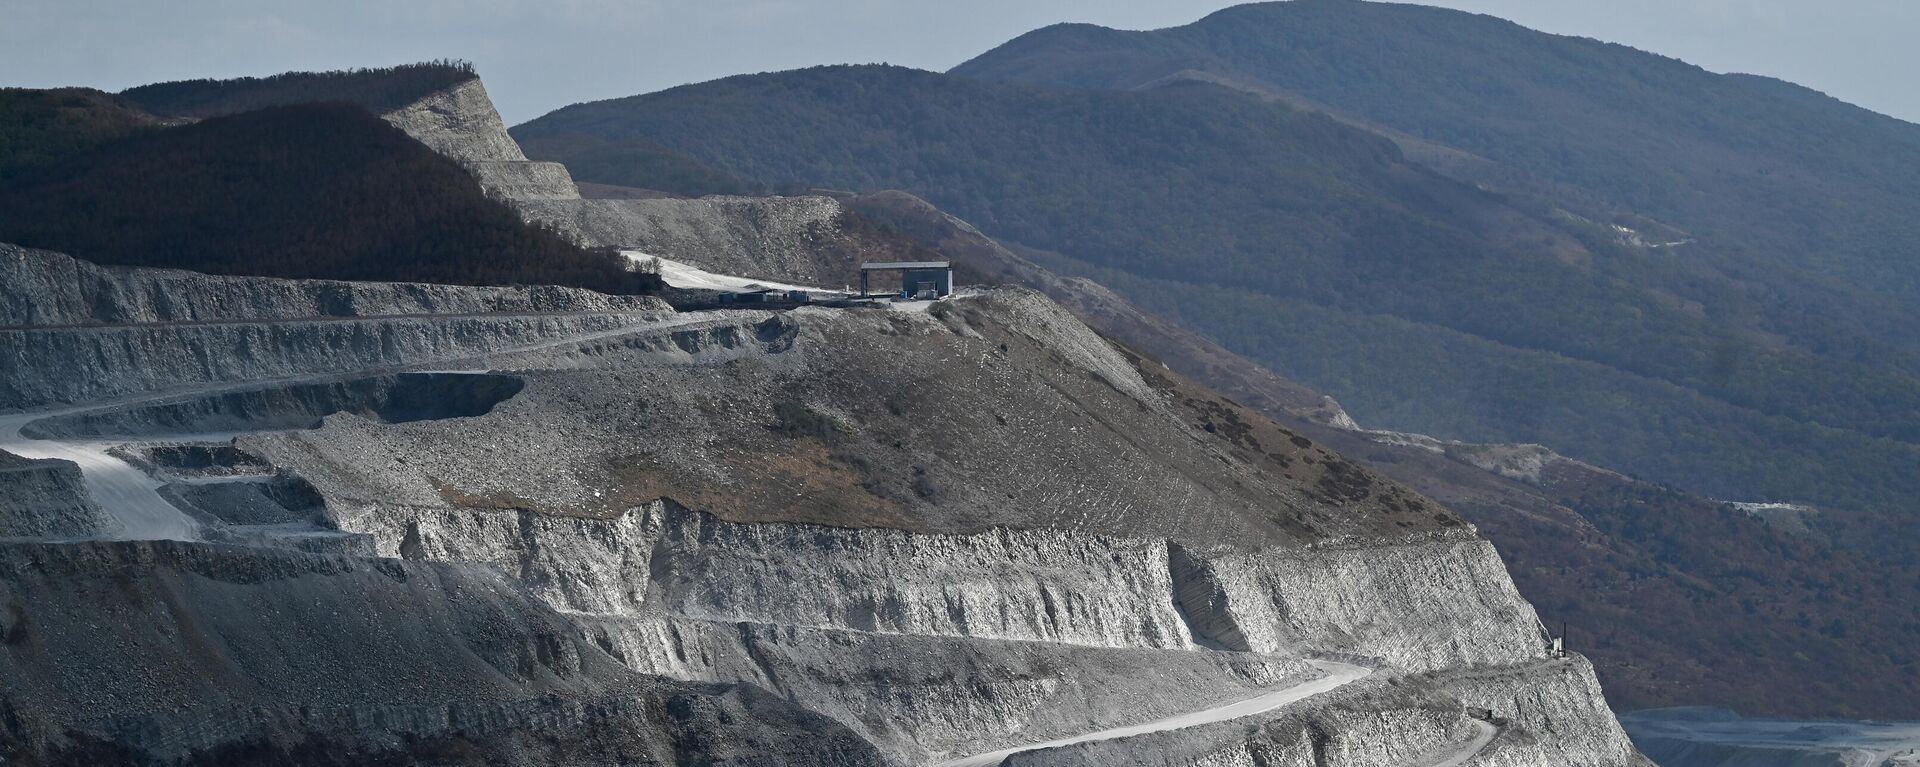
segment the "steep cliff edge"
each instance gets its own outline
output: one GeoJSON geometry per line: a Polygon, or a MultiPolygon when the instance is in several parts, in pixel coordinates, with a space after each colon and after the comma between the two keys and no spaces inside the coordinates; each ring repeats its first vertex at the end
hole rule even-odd
{"type": "Polygon", "coordinates": [[[480,79],[472,78],[446,89],[433,92],[402,107],[381,113],[381,117],[436,151],[466,164],[485,188],[509,199],[579,199],[579,194],[564,164],[530,161],[508,133],[480,79]]]}
{"type": "Polygon", "coordinates": [[[528,159],[509,135],[481,81],[476,76],[447,88],[429,93],[404,106],[381,113],[385,119],[436,151],[464,162],[524,162],[528,159]]]}

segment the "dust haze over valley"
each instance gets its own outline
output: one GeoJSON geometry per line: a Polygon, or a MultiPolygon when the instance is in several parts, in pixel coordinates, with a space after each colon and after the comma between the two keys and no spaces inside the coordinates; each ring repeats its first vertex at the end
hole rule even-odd
{"type": "MultiPolygon", "coordinates": [[[[520,18],[510,3],[457,27],[482,58],[314,71],[245,67],[212,79],[0,91],[0,717],[0,762],[38,765],[403,764],[1622,766],[1920,765],[1920,345],[1915,345],[1920,127],[1799,86],[1442,8],[1335,0],[1298,0],[1192,11],[1135,27],[1035,23],[999,34],[948,72],[884,65],[786,67],[503,118],[495,96],[553,76],[548,65],[499,72],[485,29],[520,18]]],[[[1043,5],[960,24],[945,45],[1054,9],[1043,5]]],[[[370,42],[421,41],[409,9],[370,42]]],[[[726,43],[694,64],[764,69],[726,43]]],[[[609,30],[652,12],[627,8],[602,10],[609,30]]],[[[520,19],[531,31],[592,9],[520,19]]],[[[327,25],[378,26],[349,8],[327,25]]]]}

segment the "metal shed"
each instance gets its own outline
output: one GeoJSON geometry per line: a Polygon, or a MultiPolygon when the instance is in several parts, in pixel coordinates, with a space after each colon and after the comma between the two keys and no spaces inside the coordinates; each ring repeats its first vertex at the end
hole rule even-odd
{"type": "Polygon", "coordinates": [[[869,275],[876,272],[896,272],[900,273],[901,295],[910,298],[936,298],[948,296],[953,292],[952,268],[950,261],[920,261],[916,262],[883,262],[862,264],[860,271],[860,293],[869,294],[869,275]]]}

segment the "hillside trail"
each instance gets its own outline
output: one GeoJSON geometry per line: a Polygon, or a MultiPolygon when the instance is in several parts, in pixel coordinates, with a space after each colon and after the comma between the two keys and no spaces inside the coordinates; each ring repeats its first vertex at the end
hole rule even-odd
{"type": "Polygon", "coordinates": [[[1500,732],[1495,724],[1475,719],[1472,723],[1478,729],[1475,737],[1436,756],[1441,757],[1439,761],[1427,761],[1431,756],[1416,763],[1413,767],[1460,767],[1466,764],[1479,754],[1500,732]]]}

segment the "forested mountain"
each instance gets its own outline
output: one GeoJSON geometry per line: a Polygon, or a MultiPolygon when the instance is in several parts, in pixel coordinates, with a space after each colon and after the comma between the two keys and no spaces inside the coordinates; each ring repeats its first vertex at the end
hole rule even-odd
{"type": "Polygon", "coordinates": [[[1920,489],[1920,389],[1907,307],[1897,301],[1781,268],[1763,282],[1698,254],[1718,244],[1649,249],[1533,193],[1484,191],[1413,160],[1394,139],[1344,120],[1201,79],[1178,78],[1130,91],[1030,86],[885,67],[833,67],[736,78],[563,109],[514,130],[531,156],[562,161],[582,180],[671,190],[675,181],[635,165],[595,162],[611,145],[656,148],[690,157],[717,172],[780,187],[819,185],[862,191],[898,188],[920,195],[1001,238],[1054,253],[1048,267],[1099,278],[1149,309],[1185,321],[1228,347],[1341,400],[1364,423],[1474,440],[1542,442],[1574,456],[1724,498],[1809,500],[1843,507],[1901,509],[1920,489]]]}
{"type": "Polygon", "coordinates": [[[98,263],[181,268],[223,274],[465,284],[557,284],[628,293],[649,290],[657,279],[627,272],[619,255],[587,251],[553,233],[526,223],[503,202],[489,198],[466,170],[359,107],[336,103],[276,107],[174,127],[141,125],[104,93],[8,92],[0,106],[0,125],[7,125],[5,158],[0,158],[0,241],[64,252],[98,263]]]}
{"type": "Polygon", "coordinates": [[[99,91],[77,88],[45,90],[6,88],[0,90],[0,180],[111,140],[128,136],[154,124],[153,118],[99,91]]]}
{"type": "Polygon", "coordinates": [[[1920,263],[1911,257],[1920,226],[1908,213],[1920,192],[1920,126],[1873,113],[1795,85],[1762,77],[1715,74],[1684,62],[1592,40],[1543,34],[1494,17],[1423,6],[1330,0],[1239,5],[1180,28],[1130,33],[1086,25],[1059,25],[1029,33],[954,69],[955,75],[1106,90],[1136,88],[1185,73],[1271,89],[1582,192],[1615,207],[1678,225],[1696,241],[1675,257],[1708,259],[1773,287],[1782,285],[1780,268],[1907,300],[1920,295],[1920,263]]]}

